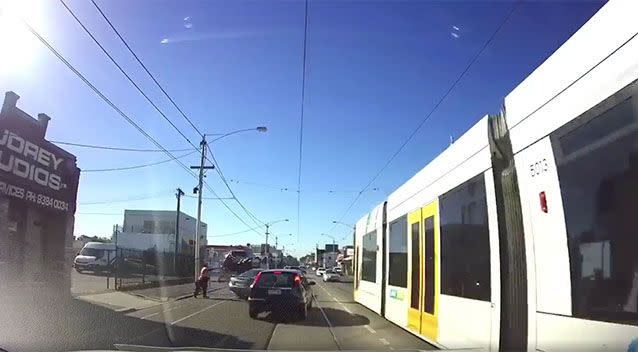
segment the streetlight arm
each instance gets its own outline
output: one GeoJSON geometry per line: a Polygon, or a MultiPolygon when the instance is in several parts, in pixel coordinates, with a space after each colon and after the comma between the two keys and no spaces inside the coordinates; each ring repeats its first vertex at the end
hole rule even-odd
{"type": "Polygon", "coordinates": [[[262,133],[267,131],[267,127],[259,126],[261,127],[242,129],[226,133],[210,141],[209,143],[212,143],[228,136],[239,133],[243,132],[254,131],[262,132],[262,133]]]}

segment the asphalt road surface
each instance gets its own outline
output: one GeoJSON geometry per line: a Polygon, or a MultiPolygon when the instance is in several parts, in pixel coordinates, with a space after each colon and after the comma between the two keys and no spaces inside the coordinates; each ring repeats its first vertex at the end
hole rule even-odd
{"type": "Polygon", "coordinates": [[[263,314],[257,320],[249,318],[247,302],[238,299],[227,289],[214,291],[209,299],[193,298],[159,304],[152,307],[128,313],[120,312],[69,297],[48,296],[45,290],[35,291],[30,295],[4,297],[0,305],[4,315],[0,322],[0,347],[10,351],[36,350],[57,351],[101,349],[115,349],[115,345],[139,345],[169,347],[195,346],[239,349],[276,350],[372,350],[433,349],[433,347],[353,301],[351,283],[324,283],[318,280],[314,292],[316,299],[307,319],[302,321],[263,314]]]}

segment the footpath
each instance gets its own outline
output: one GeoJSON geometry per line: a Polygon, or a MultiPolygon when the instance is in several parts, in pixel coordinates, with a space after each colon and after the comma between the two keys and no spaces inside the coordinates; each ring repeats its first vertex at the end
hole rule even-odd
{"type": "MultiPolygon", "coordinates": [[[[124,291],[113,291],[82,295],[77,296],[76,299],[108,308],[117,312],[122,312],[127,313],[147,308],[169,302],[185,299],[193,296],[194,287],[194,283],[181,284],[169,286],[163,285],[156,287],[124,291]]],[[[207,293],[210,293],[227,288],[229,283],[225,282],[209,281],[207,293]]]]}

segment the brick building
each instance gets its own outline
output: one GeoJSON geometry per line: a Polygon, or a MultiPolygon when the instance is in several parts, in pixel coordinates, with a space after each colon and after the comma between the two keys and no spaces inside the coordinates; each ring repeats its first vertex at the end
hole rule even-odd
{"type": "Polygon", "coordinates": [[[45,286],[49,288],[60,288],[61,293],[70,289],[70,269],[74,254],[73,241],[74,216],[80,171],[77,167],[75,156],[44,139],[50,118],[45,114],[38,114],[37,120],[15,106],[20,96],[12,92],[7,92],[0,113],[0,281],[4,287],[45,286]]]}

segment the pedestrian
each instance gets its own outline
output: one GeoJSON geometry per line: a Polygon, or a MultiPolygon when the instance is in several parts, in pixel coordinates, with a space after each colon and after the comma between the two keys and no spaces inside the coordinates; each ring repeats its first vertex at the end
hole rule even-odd
{"type": "Polygon", "coordinates": [[[203,298],[208,298],[207,294],[208,282],[210,280],[208,264],[204,263],[200,272],[200,274],[197,280],[196,281],[196,285],[194,295],[195,299],[198,295],[200,290],[201,290],[203,294],[203,298]]]}

